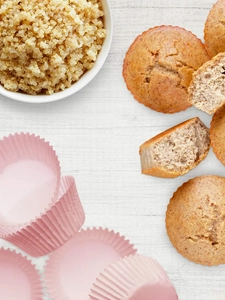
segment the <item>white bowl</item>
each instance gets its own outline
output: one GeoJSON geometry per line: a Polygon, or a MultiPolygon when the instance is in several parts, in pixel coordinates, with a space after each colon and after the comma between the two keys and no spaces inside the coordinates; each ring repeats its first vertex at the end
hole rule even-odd
{"type": "Polygon", "coordinates": [[[107,31],[107,35],[102,47],[101,51],[100,51],[93,67],[83,75],[82,75],[80,79],[70,87],[65,89],[64,91],[57,92],[50,95],[31,95],[20,92],[14,92],[7,90],[2,86],[0,84],[0,94],[11,99],[23,102],[34,103],[44,103],[56,101],[67,97],[75,93],[80,90],[90,82],[96,75],[99,71],[103,65],[107,57],[112,43],[113,27],[112,16],[108,0],[101,0],[103,8],[104,14],[104,27],[107,31]]]}

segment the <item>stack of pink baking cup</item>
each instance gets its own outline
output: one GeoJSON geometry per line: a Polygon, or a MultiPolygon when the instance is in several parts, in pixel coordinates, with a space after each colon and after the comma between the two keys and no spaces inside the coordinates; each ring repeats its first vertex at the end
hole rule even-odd
{"type": "Polygon", "coordinates": [[[107,268],[98,276],[90,294],[90,300],[177,300],[178,298],[176,292],[163,268],[154,260],[152,258],[141,255],[136,255],[134,256],[126,257],[112,264],[107,268]]]}
{"type": "Polygon", "coordinates": [[[59,161],[55,152],[48,142],[35,135],[21,133],[8,136],[0,140],[0,237],[9,241],[24,251],[33,256],[40,256],[48,254],[62,245],[72,237],[80,229],[84,222],[85,216],[76,188],[75,182],[73,176],[67,176],[61,177],[59,161]]]}
{"type": "MultiPolygon", "coordinates": [[[[85,219],[84,211],[78,195],[74,178],[70,176],[61,176],[59,160],[54,150],[44,139],[29,133],[16,134],[0,139],[0,237],[12,243],[27,253],[36,257],[50,254],[47,260],[44,275],[45,286],[50,298],[56,300],[178,300],[176,292],[163,268],[151,258],[136,254],[137,250],[125,237],[106,228],[93,228],[81,229],[85,219]]],[[[0,298],[6,300],[39,300],[43,297],[40,277],[34,266],[23,256],[14,251],[6,250],[2,248],[0,252],[0,298]]]]}
{"type": "Polygon", "coordinates": [[[20,254],[14,251],[6,250],[2,248],[0,251],[0,298],[3,300],[38,300],[42,299],[42,286],[40,278],[38,272],[29,260],[20,254]]]}

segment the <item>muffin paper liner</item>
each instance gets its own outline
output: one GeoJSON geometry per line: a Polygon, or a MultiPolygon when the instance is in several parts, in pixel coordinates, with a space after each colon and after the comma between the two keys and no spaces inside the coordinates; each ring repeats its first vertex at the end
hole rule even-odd
{"type": "Polygon", "coordinates": [[[178,298],[176,292],[163,268],[154,260],[152,258],[141,255],[136,255],[132,256],[126,257],[108,266],[97,278],[90,292],[90,300],[146,300],[150,299],[165,300],[177,300],[178,298]]]}
{"type": "Polygon", "coordinates": [[[27,253],[33,256],[42,256],[48,254],[61,246],[78,232],[83,224],[85,219],[84,211],[78,195],[74,179],[72,176],[65,176],[61,178],[59,194],[59,200],[37,220],[14,234],[2,237],[6,240],[14,244],[27,253]]]}
{"type": "Polygon", "coordinates": [[[0,140],[0,228],[0,237],[8,234],[12,234],[30,224],[38,218],[55,203],[58,198],[59,187],[60,183],[60,166],[57,155],[49,143],[34,134],[24,133],[16,133],[0,140]]]}
{"type": "Polygon", "coordinates": [[[0,248],[0,289],[1,299],[14,300],[38,300],[42,299],[43,295],[42,289],[42,285],[39,273],[31,262],[26,258],[20,254],[15,251],[12,251],[8,249],[0,248]]]}
{"type": "Polygon", "coordinates": [[[49,298],[60,300],[80,299],[87,300],[92,285],[99,273],[111,263],[129,255],[134,255],[136,251],[131,243],[118,233],[101,228],[85,229],[87,230],[82,230],[78,233],[64,245],[55,251],[50,255],[45,268],[45,278],[44,278],[49,298]]]}

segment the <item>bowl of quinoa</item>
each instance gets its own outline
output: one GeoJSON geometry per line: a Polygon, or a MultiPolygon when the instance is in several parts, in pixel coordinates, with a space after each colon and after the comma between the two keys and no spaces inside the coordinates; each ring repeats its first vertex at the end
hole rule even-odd
{"type": "Polygon", "coordinates": [[[90,82],[100,70],[106,59],[111,45],[112,37],[112,18],[109,5],[106,0],[7,0],[0,0],[0,94],[9,98],[20,101],[38,103],[49,102],[59,100],[74,94],[90,82]]]}

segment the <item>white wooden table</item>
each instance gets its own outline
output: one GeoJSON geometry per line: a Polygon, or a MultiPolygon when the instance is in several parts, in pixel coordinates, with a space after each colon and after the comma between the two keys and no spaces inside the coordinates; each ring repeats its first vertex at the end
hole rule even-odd
{"type": "MultiPolygon", "coordinates": [[[[78,190],[86,215],[84,227],[91,226],[101,226],[118,231],[129,239],[138,249],[140,253],[150,256],[158,260],[167,272],[178,293],[180,300],[225,300],[225,265],[213,267],[206,267],[192,263],[178,254],[171,244],[167,236],[165,226],[165,215],[167,204],[174,191],[184,182],[193,177],[204,174],[224,175],[225,168],[216,158],[212,151],[204,161],[195,169],[184,176],[174,179],[163,179],[147,176],[141,174],[139,157],[139,146],[145,141],[165,129],[192,117],[199,116],[208,127],[212,118],[194,108],[172,115],[166,115],[152,111],[135,101],[125,85],[122,75],[122,66],[125,53],[135,37],[143,31],[156,25],[169,24],[184,27],[203,39],[203,30],[206,17],[214,1],[207,0],[110,0],[114,23],[114,36],[112,46],[108,57],[103,67],[95,79],[86,87],[76,94],[66,99],[54,103],[42,104],[34,104],[20,103],[0,96],[0,138],[11,133],[20,132],[30,132],[45,138],[54,148],[59,157],[63,176],[69,174],[75,177],[78,190]]],[[[45,258],[32,259],[39,269],[43,270],[45,258]]],[[[9,244],[2,240],[0,246],[9,244]]],[[[12,249],[16,247],[9,245],[12,249]]]]}

